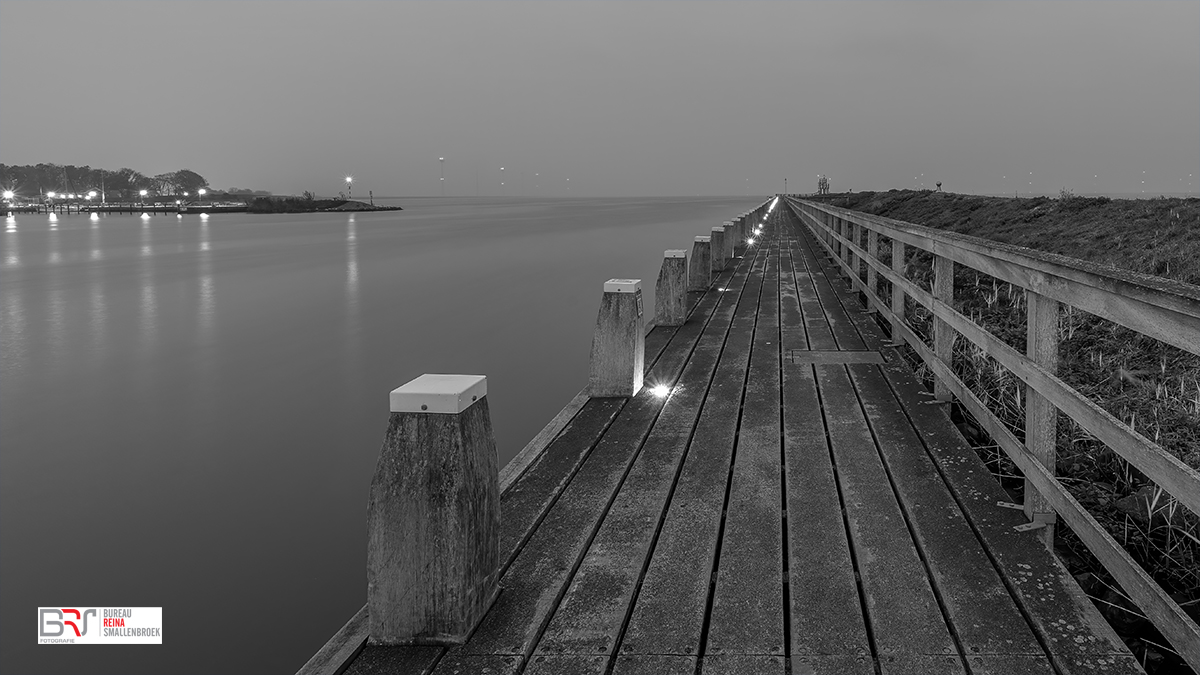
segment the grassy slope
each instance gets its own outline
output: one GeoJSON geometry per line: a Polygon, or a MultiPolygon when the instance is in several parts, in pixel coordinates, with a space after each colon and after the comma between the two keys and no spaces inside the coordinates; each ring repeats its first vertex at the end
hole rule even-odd
{"type": "MultiPolygon", "coordinates": [[[[1019,199],[908,191],[830,195],[827,203],[922,225],[1010,243],[1200,285],[1200,199],[1110,200],[1105,198],[1019,199]]],[[[1081,312],[1063,313],[1060,322],[1060,375],[1069,384],[1194,468],[1200,468],[1200,358],[1081,312]]],[[[1068,488],[1110,532],[1195,617],[1200,616],[1200,532],[1199,520],[1161,493],[1155,502],[1155,487],[1139,472],[1060,414],[1057,471],[1068,488]]],[[[1057,544],[1069,566],[1152,672],[1184,672],[1178,660],[1142,640],[1166,644],[1140,619],[1105,602],[1133,609],[1074,536],[1063,526],[1057,544]]],[[[956,275],[956,307],[1017,349],[1024,351],[1025,305],[1021,290],[959,266],[956,275]]],[[[960,339],[956,345],[955,370],[1020,437],[1024,419],[1022,382],[960,339]]],[[[1018,496],[1022,486],[1017,470],[969,419],[960,425],[1007,487],[1018,496]]],[[[906,275],[927,288],[931,275],[928,254],[909,252],[906,275]]],[[[920,334],[929,335],[929,317],[922,308],[909,305],[909,319],[920,334]]],[[[889,260],[890,250],[885,245],[880,257],[889,260]]]]}

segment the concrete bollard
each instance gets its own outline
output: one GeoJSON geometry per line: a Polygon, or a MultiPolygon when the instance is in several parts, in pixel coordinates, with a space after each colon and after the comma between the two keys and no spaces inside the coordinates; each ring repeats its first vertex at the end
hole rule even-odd
{"type": "Polygon", "coordinates": [[[688,283],[686,250],[665,250],[664,259],[656,285],[655,323],[659,326],[680,326],[685,322],[687,311],[687,287],[688,283]]]}
{"type": "Polygon", "coordinates": [[[485,376],[425,374],[390,392],[390,421],[370,489],[368,512],[367,598],[370,641],[376,645],[463,643],[493,603],[498,593],[500,506],[497,456],[486,395],[485,376]]]}
{"type": "Polygon", "coordinates": [[[723,223],[725,252],[724,256],[727,261],[732,261],[735,257],[735,248],[736,238],[734,225],[732,221],[726,221],[723,223]]]}
{"type": "Polygon", "coordinates": [[[710,237],[706,236],[697,236],[694,240],[689,267],[689,274],[688,291],[706,291],[711,283],[711,273],[710,250],[711,246],[710,237]]]}
{"type": "Polygon", "coordinates": [[[611,279],[604,284],[604,291],[595,329],[591,354],[588,396],[593,397],[632,397],[640,391],[643,381],[644,347],[643,303],[639,279],[611,279]]]}
{"type": "Polygon", "coordinates": [[[712,227],[710,235],[710,252],[711,266],[714,276],[718,274],[725,269],[726,263],[724,237],[724,227],[712,227]]]}

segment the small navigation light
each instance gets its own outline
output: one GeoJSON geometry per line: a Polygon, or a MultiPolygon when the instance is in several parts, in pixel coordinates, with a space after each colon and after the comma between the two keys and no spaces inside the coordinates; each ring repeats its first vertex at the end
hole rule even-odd
{"type": "Polygon", "coordinates": [[[650,389],[650,393],[654,396],[658,398],[665,398],[670,392],[670,388],[665,385],[657,385],[650,389]]]}
{"type": "Polygon", "coordinates": [[[752,237],[747,240],[747,244],[750,245],[754,245],[755,241],[756,240],[752,237]]]}

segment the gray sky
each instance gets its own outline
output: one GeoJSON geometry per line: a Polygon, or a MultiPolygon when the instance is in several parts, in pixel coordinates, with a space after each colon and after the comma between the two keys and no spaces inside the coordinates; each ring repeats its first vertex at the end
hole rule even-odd
{"type": "Polygon", "coordinates": [[[0,163],[49,162],[158,173],[187,167],[206,176],[215,186],[333,194],[347,172],[355,176],[355,195],[437,195],[441,155],[449,194],[499,193],[503,165],[506,194],[594,196],[770,193],[783,189],[814,191],[818,173],[829,174],[834,191],[901,188],[942,180],[950,192],[1040,191],[1173,192],[1200,190],[1200,2],[635,2],[145,2],[0,0],[0,163]]]}

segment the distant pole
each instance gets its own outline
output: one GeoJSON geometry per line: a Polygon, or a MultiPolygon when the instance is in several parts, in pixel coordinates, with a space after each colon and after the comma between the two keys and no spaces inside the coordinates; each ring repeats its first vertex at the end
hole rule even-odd
{"type": "Polygon", "coordinates": [[[347,201],[352,200],[352,176],[346,176],[345,181],[347,185],[347,201]]]}
{"type": "Polygon", "coordinates": [[[784,185],[785,189],[784,188],[784,193],[787,194],[787,180],[785,177],[784,181],[784,185]]]}
{"type": "Polygon", "coordinates": [[[444,157],[439,157],[440,175],[441,196],[445,197],[444,184],[444,157]]]}

